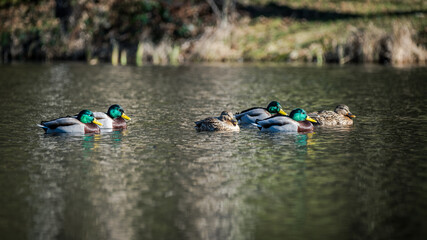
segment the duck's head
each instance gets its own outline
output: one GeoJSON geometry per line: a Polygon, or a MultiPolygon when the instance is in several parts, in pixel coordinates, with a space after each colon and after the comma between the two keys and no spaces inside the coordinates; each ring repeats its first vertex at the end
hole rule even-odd
{"type": "Polygon", "coordinates": [[[306,111],[300,108],[293,109],[289,116],[291,118],[296,121],[305,121],[305,120],[316,123],[317,121],[311,118],[307,115],[306,111]]]}
{"type": "Polygon", "coordinates": [[[284,115],[286,116],[287,114],[283,109],[279,102],[275,101],[271,101],[267,107],[267,111],[272,114],[279,114],[284,115]]]}
{"type": "Polygon", "coordinates": [[[107,112],[107,115],[114,119],[121,117],[127,120],[131,120],[131,118],[127,116],[124,112],[123,108],[119,105],[117,104],[113,104],[115,105],[110,106],[107,112]]]}
{"type": "Polygon", "coordinates": [[[227,111],[223,111],[220,116],[219,119],[222,121],[227,121],[231,122],[235,127],[238,123],[236,119],[233,114],[227,111]]]}
{"type": "Polygon", "coordinates": [[[335,109],[335,112],[342,115],[346,116],[350,118],[355,118],[356,116],[351,113],[348,106],[343,104],[338,105],[335,109]]]}
{"type": "Polygon", "coordinates": [[[77,119],[83,123],[94,123],[98,125],[102,126],[102,122],[101,124],[94,116],[93,113],[89,110],[83,110],[77,115],[77,119]]]}

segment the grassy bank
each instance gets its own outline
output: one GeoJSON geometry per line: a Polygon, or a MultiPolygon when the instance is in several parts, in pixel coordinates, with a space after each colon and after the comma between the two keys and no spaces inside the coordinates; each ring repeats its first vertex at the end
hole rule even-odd
{"type": "MultiPolygon", "coordinates": [[[[232,33],[221,39],[229,48],[228,50],[219,50],[213,53],[212,47],[201,49],[201,60],[219,61],[223,60],[264,61],[306,61],[347,63],[348,62],[375,62],[400,64],[405,63],[425,63],[426,58],[425,43],[425,24],[419,16],[409,17],[385,17],[377,19],[356,19],[321,22],[317,21],[298,21],[287,18],[263,18],[240,20],[237,27],[227,31],[232,33]],[[403,57],[402,52],[403,51],[408,54],[403,57]]],[[[218,37],[213,36],[212,46],[217,45],[218,37]]]]}
{"type": "Polygon", "coordinates": [[[0,4],[0,51],[3,61],[35,59],[43,60],[60,59],[85,60],[93,64],[102,61],[110,61],[114,64],[135,64],[140,65],[148,62],[156,64],[176,64],[191,61],[314,61],[320,64],[331,62],[344,64],[351,62],[373,62],[397,64],[425,64],[427,57],[426,49],[427,41],[427,4],[421,0],[393,1],[368,0],[346,1],[324,0],[320,1],[308,0],[273,0],[237,1],[230,24],[218,26],[215,15],[207,1],[144,1],[128,0],[122,1],[108,0],[97,3],[90,1],[57,1],[51,0],[33,1],[3,0],[0,4]]]}

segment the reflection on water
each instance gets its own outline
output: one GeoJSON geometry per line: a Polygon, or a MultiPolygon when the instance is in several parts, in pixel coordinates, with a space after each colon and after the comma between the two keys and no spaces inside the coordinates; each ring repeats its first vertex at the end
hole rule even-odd
{"type": "Polygon", "coordinates": [[[0,108],[11,116],[0,121],[0,185],[3,192],[0,202],[0,230],[3,239],[286,239],[421,239],[426,233],[426,146],[426,72],[424,68],[395,69],[381,66],[329,66],[325,67],[269,65],[201,65],[170,67],[146,66],[141,68],[131,67],[91,66],[68,64],[25,64],[0,67],[0,108]],[[308,134],[261,133],[255,128],[243,128],[237,133],[198,133],[193,128],[195,120],[217,115],[224,110],[235,112],[254,106],[263,106],[272,100],[279,100],[287,111],[299,106],[309,111],[332,108],[339,103],[346,103],[358,116],[353,127],[319,128],[308,134]],[[113,103],[120,103],[132,117],[127,130],[88,135],[46,135],[35,124],[42,120],[78,113],[82,109],[105,111],[113,103]]]}

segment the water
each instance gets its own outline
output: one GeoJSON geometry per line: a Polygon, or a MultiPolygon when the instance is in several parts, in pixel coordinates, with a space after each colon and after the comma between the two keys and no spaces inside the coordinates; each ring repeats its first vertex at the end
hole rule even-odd
{"type": "Polygon", "coordinates": [[[0,124],[0,234],[2,239],[424,239],[427,233],[427,179],[426,138],[427,132],[426,67],[397,68],[378,66],[293,66],[269,64],[231,65],[215,65],[120,67],[106,65],[90,66],[74,63],[36,64],[0,65],[0,106],[2,117],[0,124]],[[333,108],[340,103],[345,103],[356,116],[354,127],[317,129],[312,134],[267,134],[251,128],[244,128],[238,133],[197,133],[193,128],[194,121],[210,116],[218,116],[222,110],[240,111],[253,106],[266,106],[270,100],[279,100],[287,112],[298,106],[310,111],[333,108]],[[76,113],[83,109],[105,111],[113,103],[120,103],[132,119],[126,131],[82,136],[47,136],[35,125],[41,121],[76,113]]]}

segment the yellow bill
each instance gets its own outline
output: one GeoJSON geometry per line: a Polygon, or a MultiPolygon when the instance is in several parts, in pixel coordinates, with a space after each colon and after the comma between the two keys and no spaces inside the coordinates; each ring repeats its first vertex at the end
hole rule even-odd
{"type": "Polygon", "coordinates": [[[307,120],[311,122],[317,123],[317,121],[313,119],[308,116],[307,116],[306,120],[307,120]]]}
{"type": "Polygon", "coordinates": [[[94,120],[92,122],[100,126],[104,125],[103,124],[99,122],[95,117],[94,120]]]}
{"type": "Polygon", "coordinates": [[[129,118],[125,113],[122,113],[121,117],[127,120],[131,120],[130,116],[129,118]]]}
{"type": "Polygon", "coordinates": [[[288,114],[285,112],[281,109],[280,108],[279,114],[286,116],[288,114]]]}
{"type": "Polygon", "coordinates": [[[351,118],[356,118],[356,116],[350,113],[347,115],[347,116],[351,118]]]}

